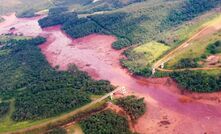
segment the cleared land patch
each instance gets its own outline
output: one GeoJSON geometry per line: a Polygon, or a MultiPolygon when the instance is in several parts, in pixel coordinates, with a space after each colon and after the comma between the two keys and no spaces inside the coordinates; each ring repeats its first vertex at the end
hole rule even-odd
{"type": "Polygon", "coordinates": [[[193,35],[189,41],[182,45],[182,49],[177,50],[179,51],[174,52],[173,57],[171,54],[172,59],[166,63],[168,68],[173,68],[174,65],[178,63],[181,59],[188,58],[197,58],[201,56],[205,51],[205,50],[209,43],[211,43],[214,41],[218,40],[220,37],[220,32],[219,30],[221,29],[220,24],[221,26],[221,16],[219,16],[215,18],[215,19],[204,24],[204,26],[207,26],[204,30],[197,33],[198,34],[193,35]]]}
{"type": "Polygon", "coordinates": [[[132,48],[126,51],[125,54],[127,57],[127,59],[123,59],[122,62],[123,66],[127,67],[130,70],[135,73],[139,72],[149,66],[158,58],[170,49],[170,46],[164,45],[164,44],[153,41],[151,42],[150,42],[140,46],[132,48]]]}

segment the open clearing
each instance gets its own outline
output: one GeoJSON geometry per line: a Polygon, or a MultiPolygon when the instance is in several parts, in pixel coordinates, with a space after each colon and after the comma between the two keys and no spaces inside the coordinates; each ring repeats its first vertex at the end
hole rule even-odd
{"type": "Polygon", "coordinates": [[[170,67],[171,67],[177,63],[180,59],[187,57],[198,56],[204,52],[205,52],[205,49],[210,42],[211,44],[211,39],[209,39],[207,38],[212,36],[210,35],[217,35],[213,41],[218,39],[220,38],[219,31],[221,28],[221,15],[220,15],[213,20],[203,25],[205,26],[205,27],[196,33],[186,41],[176,48],[159,60],[155,63],[153,67],[156,68],[158,68],[162,63],[166,63],[167,61],[167,66],[170,67]],[[216,34],[218,31],[218,35],[216,34]]]}

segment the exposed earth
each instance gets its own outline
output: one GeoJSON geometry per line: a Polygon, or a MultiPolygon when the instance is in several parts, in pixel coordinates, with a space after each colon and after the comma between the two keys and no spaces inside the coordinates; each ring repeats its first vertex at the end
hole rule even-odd
{"type": "Polygon", "coordinates": [[[209,95],[213,98],[218,98],[214,100],[208,97],[206,98],[207,95],[202,94],[184,95],[178,87],[176,83],[169,78],[152,78],[148,79],[132,76],[127,70],[122,68],[118,60],[122,58],[121,51],[119,51],[112,49],[111,44],[117,39],[113,36],[93,34],[79,39],[72,39],[60,30],[59,26],[52,27],[42,30],[39,26],[37,22],[40,17],[38,17],[27,19],[17,19],[14,13],[8,16],[4,16],[5,21],[0,24],[0,34],[6,33],[10,32],[10,28],[15,27],[14,33],[21,33],[27,36],[33,36],[42,35],[47,38],[47,42],[39,47],[45,56],[50,64],[54,67],[58,65],[60,70],[64,70],[67,69],[68,65],[72,63],[76,64],[80,69],[86,72],[95,79],[105,79],[110,81],[113,85],[126,87],[128,95],[134,94],[140,97],[145,97],[145,101],[147,104],[147,111],[137,122],[134,127],[137,132],[141,134],[164,134],[168,133],[183,134],[201,134],[205,133],[212,134],[220,134],[221,118],[221,108],[220,101],[216,100],[221,97],[219,93],[215,95],[211,94],[209,95]]]}

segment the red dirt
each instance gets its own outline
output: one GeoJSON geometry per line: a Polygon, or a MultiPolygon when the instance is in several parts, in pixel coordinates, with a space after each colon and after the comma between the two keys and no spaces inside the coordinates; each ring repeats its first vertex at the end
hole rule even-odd
{"type": "Polygon", "coordinates": [[[201,101],[201,100],[182,101],[187,99],[182,95],[175,82],[168,78],[146,79],[132,76],[124,69],[120,66],[119,61],[121,57],[121,51],[117,51],[111,48],[111,44],[117,39],[112,36],[94,34],[78,39],[71,39],[60,30],[58,26],[45,29],[42,31],[36,23],[38,18],[23,20],[18,18],[19,22],[13,22],[14,24],[7,25],[7,20],[3,26],[0,25],[0,31],[5,32],[13,26],[16,26],[16,29],[30,36],[42,34],[48,39],[46,43],[40,46],[42,52],[53,67],[59,65],[61,70],[67,69],[68,64],[73,63],[77,65],[80,69],[89,73],[89,75],[96,79],[104,79],[108,80],[113,84],[119,86],[124,86],[128,89],[128,94],[134,94],[140,97],[144,97],[147,104],[147,111],[145,115],[139,119],[135,127],[136,131],[142,134],[153,133],[163,134],[167,133],[182,134],[186,134],[190,133],[193,134],[206,133],[219,134],[221,129],[221,105],[215,104],[218,102],[214,102],[207,103],[207,100],[201,101]],[[28,24],[35,30],[27,29],[28,26],[23,24],[24,23],[28,24]],[[170,122],[170,124],[164,125],[160,122],[170,122]],[[2,31],[1,29],[6,29],[6,31],[2,31]]]}
{"type": "Polygon", "coordinates": [[[5,20],[4,22],[0,23],[0,34],[6,33],[10,33],[10,28],[14,27],[16,29],[12,31],[14,32],[12,33],[19,33],[17,34],[23,33],[23,35],[28,36],[37,36],[40,32],[41,34],[42,30],[38,24],[37,19],[41,18],[42,16],[35,17],[33,18],[28,18],[30,19],[24,18],[20,19],[16,18],[15,13],[14,13],[12,14],[11,14],[7,16],[2,16],[5,20]]]}

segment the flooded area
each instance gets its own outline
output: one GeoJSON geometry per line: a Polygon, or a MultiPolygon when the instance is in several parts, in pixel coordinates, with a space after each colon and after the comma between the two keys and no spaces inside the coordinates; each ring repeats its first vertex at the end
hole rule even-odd
{"type": "Polygon", "coordinates": [[[59,70],[66,70],[69,64],[76,64],[81,70],[85,71],[93,78],[98,80],[101,79],[109,80],[114,86],[123,86],[127,88],[127,94],[129,95],[133,94],[140,97],[144,97],[147,104],[147,111],[145,115],[139,119],[135,127],[136,131],[142,134],[151,133],[180,133],[181,129],[183,134],[187,134],[191,133],[196,134],[206,133],[211,134],[219,134],[221,129],[221,104],[216,102],[212,103],[208,103],[206,99],[204,101],[193,99],[187,96],[182,95],[176,83],[169,78],[151,78],[147,79],[145,78],[132,76],[127,70],[121,67],[119,60],[123,57],[121,49],[120,51],[112,49],[111,44],[116,41],[116,37],[108,35],[93,34],[79,39],[73,39],[60,30],[60,26],[56,26],[44,29],[40,28],[37,22],[40,17],[38,17],[27,19],[17,19],[14,14],[8,16],[4,16],[5,21],[0,24],[0,34],[11,32],[10,31],[11,26],[15,28],[13,32],[22,34],[28,36],[34,36],[41,35],[47,38],[47,42],[41,45],[39,47],[52,67],[59,66],[59,70]]]}

